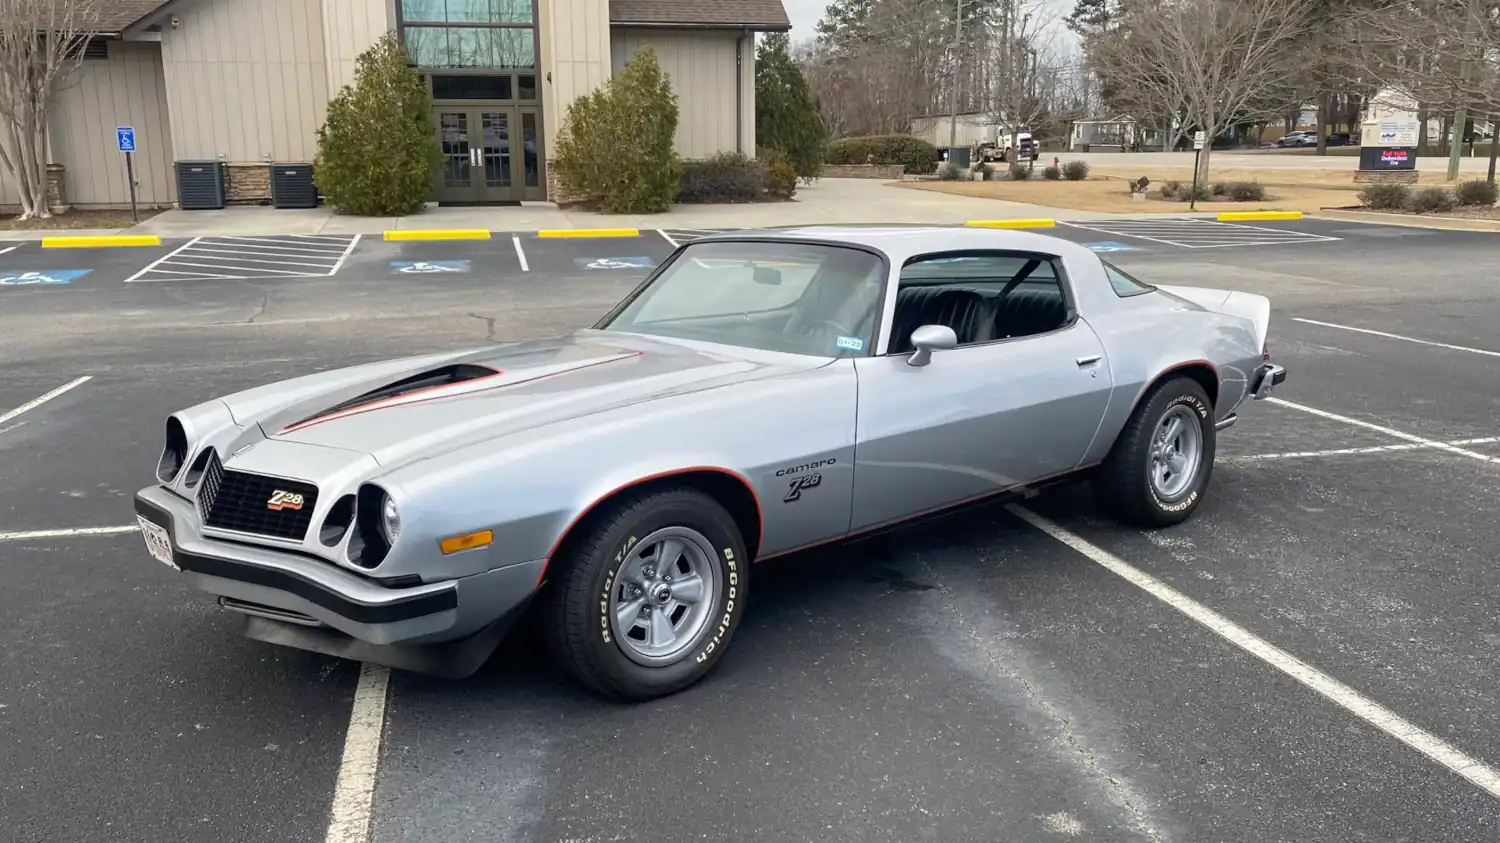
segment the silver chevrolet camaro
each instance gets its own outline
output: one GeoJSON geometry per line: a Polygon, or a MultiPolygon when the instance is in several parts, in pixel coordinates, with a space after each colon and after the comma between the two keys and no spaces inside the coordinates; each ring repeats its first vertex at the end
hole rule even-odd
{"type": "Polygon", "coordinates": [[[1270,302],[1259,295],[1204,288],[1154,286],[1117,269],[1083,246],[1040,233],[929,227],[811,227],[733,232],[681,246],[593,327],[559,338],[398,359],[293,378],[208,401],[168,416],[155,484],[138,492],[134,506],[149,554],[244,618],[253,639],[419,672],[462,678],[478,670],[522,613],[533,611],[559,662],[582,683],[608,697],[638,701],[673,693],[701,679],[725,652],[748,603],[751,563],[1062,480],[1089,478],[1106,509],[1126,524],[1158,528],[1188,519],[1208,491],[1218,432],[1232,425],[1246,400],[1264,397],[1287,376],[1266,349],[1270,302]]]}

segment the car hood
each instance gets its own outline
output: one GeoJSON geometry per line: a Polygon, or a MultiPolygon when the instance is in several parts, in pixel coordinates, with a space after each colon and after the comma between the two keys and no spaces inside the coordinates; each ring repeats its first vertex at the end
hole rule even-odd
{"type": "Polygon", "coordinates": [[[520,431],[664,398],[827,364],[823,361],[770,354],[750,356],[729,355],[683,344],[586,331],[568,338],[532,341],[445,358],[415,357],[410,368],[349,385],[300,402],[258,422],[268,439],[369,453],[383,466],[390,467],[520,431]]]}

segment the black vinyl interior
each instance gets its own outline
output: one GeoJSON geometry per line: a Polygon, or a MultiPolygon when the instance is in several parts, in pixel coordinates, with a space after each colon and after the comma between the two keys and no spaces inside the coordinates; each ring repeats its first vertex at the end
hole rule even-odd
{"type": "Polygon", "coordinates": [[[1067,307],[1061,291],[1054,283],[1037,288],[1014,288],[1006,292],[999,288],[984,289],[954,284],[912,286],[899,289],[895,306],[889,353],[912,352],[911,335],[920,326],[930,324],[942,324],[953,328],[961,345],[1039,334],[1060,328],[1067,319],[1067,307]]]}

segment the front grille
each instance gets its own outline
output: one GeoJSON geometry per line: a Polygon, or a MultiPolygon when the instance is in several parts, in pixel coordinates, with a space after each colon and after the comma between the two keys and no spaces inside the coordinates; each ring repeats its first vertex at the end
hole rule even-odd
{"type": "Polygon", "coordinates": [[[223,469],[216,456],[205,470],[198,501],[205,525],[214,528],[300,541],[309,529],[317,499],[317,487],[311,484],[223,469]],[[271,509],[271,502],[277,493],[302,496],[300,509],[271,509]]]}

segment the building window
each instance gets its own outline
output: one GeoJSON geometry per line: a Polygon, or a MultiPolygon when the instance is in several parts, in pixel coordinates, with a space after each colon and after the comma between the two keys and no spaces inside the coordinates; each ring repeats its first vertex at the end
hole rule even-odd
{"type": "Polygon", "coordinates": [[[533,0],[402,0],[402,17],[406,23],[437,23],[441,24],[464,23],[516,24],[533,24],[533,0]]]}

